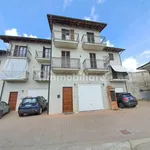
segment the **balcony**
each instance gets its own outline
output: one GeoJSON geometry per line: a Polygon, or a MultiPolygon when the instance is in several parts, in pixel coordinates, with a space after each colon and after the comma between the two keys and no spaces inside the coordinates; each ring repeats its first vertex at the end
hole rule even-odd
{"type": "Polygon", "coordinates": [[[42,52],[44,51],[36,51],[36,57],[35,55],[36,60],[40,63],[49,63],[50,61],[50,51],[45,53],[42,52]]]}
{"type": "Polygon", "coordinates": [[[96,74],[103,75],[107,72],[109,71],[108,64],[109,66],[109,61],[106,59],[85,59],[83,63],[83,68],[85,73],[92,74],[96,74]]]}
{"type": "Polygon", "coordinates": [[[77,33],[71,33],[68,35],[62,36],[62,31],[53,31],[53,39],[55,47],[60,48],[77,49],[76,48],[78,47],[79,39],[79,34],[77,33]]]}
{"type": "Polygon", "coordinates": [[[29,73],[26,71],[3,71],[3,76],[4,76],[2,80],[9,82],[18,82],[16,81],[20,82],[24,82],[28,81],[29,73]]]}
{"type": "Polygon", "coordinates": [[[85,50],[96,50],[100,51],[103,50],[104,47],[106,47],[105,37],[100,36],[96,36],[92,35],[94,36],[83,35],[81,42],[82,40],[82,48],[85,50]]]}
{"type": "Polygon", "coordinates": [[[78,73],[78,72],[80,68],[80,60],[75,58],[60,58],[54,57],[56,58],[52,58],[52,69],[54,73],[63,74],[69,74],[78,73]]]}
{"type": "Polygon", "coordinates": [[[112,73],[112,75],[110,79],[110,82],[124,82],[128,80],[129,80],[128,73],[124,72],[121,73],[117,72],[117,74],[112,73]]]}
{"type": "Polygon", "coordinates": [[[38,82],[48,82],[49,80],[49,72],[45,71],[34,71],[33,74],[33,79],[38,82]]]}
{"type": "MultiPolygon", "coordinates": [[[[29,62],[31,59],[31,52],[28,50],[27,50],[23,52],[20,51],[20,50],[16,50],[18,51],[14,51],[16,52],[12,54],[10,52],[8,56],[10,58],[23,59],[27,59],[29,62]]],[[[13,51],[15,50],[10,50],[13,51]]]]}

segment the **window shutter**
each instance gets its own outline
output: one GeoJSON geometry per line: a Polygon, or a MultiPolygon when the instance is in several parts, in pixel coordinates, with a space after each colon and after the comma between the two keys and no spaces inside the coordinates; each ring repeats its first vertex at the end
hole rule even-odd
{"type": "Polygon", "coordinates": [[[45,58],[45,47],[43,45],[43,56],[41,57],[45,58]]]}
{"type": "Polygon", "coordinates": [[[15,47],[14,51],[13,56],[17,56],[18,54],[19,46],[17,45],[15,45],[15,47]]]}
{"type": "Polygon", "coordinates": [[[70,31],[70,38],[73,42],[74,40],[74,30],[72,28],[70,31]]]}

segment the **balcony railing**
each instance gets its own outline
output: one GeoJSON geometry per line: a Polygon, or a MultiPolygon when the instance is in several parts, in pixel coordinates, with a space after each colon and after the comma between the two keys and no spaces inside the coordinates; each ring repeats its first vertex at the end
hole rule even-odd
{"type": "Polygon", "coordinates": [[[97,35],[90,36],[85,34],[84,36],[83,34],[81,41],[82,41],[82,45],[83,49],[92,50],[103,50],[103,49],[106,45],[106,38],[103,36],[95,36],[97,35]]]}
{"type": "Polygon", "coordinates": [[[53,57],[52,60],[52,70],[56,72],[67,72],[67,71],[71,73],[71,72],[74,73],[72,72],[77,72],[80,68],[80,60],[75,58],[63,58],[53,57]]]}
{"type": "Polygon", "coordinates": [[[9,53],[9,55],[7,56],[12,57],[23,58],[27,58],[28,61],[32,60],[31,59],[31,55],[32,55],[30,51],[28,50],[27,50],[23,52],[19,51],[21,50],[16,51],[16,54],[15,52],[14,54],[14,50],[10,50],[13,51],[13,53],[9,53]]]}
{"type": "Polygon", "coordinates": [[[27,81],[29,77],[29,72],[25,71],[3,71],[3,80],[8,81],[27,81]]]}
{"type": "Polygon", "coordinates": [[[53,36],[54,44],[56,47],[65,48],[69,48],[76,49],[78,45],[79,41],[79,34],[77,33],[71,33],[70,31],[68,35],[64,35],[63,36],[62,31],[55,31],[57,30],[53,31],[53,36]]]}
{"type": "Polygon", "coordinates": [[[110,79],[110,81],[125,81],[129,80],[129,78],[128,73],[124,72],[120,72],[120,74],[118,71],[116,75],[113,75],[113,72],[110,79]]]}
{"type": "Polygon", "coordinates": [[[36,81],[49,81],[49,72],[47,71],[34,71],[33,74],[33,79],[36,81]]]}
{"type": "Polygon", "coordinates": [[[50,51],[42,52],[44,51],[36,51],[36,53],[35,57],[37,61],[42,63],[46,63],[50,61],[50,51]]]}
{"type": "Polygon", "coordinates": [[[108,68],[109,64],[109,61],[106,59],[85,59],[83,63],[83,68],[85,72],[95,74],[95,73],[98,74],[104,74],[109,71],[109,66],[108,68]]]}

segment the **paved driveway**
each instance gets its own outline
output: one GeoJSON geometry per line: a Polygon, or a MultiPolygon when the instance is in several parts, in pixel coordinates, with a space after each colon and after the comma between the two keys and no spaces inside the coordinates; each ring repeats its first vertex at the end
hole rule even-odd
{"type": "MultiPolygon", "coordinates": [[[[54,149],[56,148],[65,149],[65,146],[69,145],[73,145],[88,144],[109,142],[116,141],[122,141],[126,140],[150,137],[150,102],[141,101],[136,108],[119,110],[117,111],[113,111],[109,110],[105,111],[85,112],[76,114],[68,115],[57,115],[49,116],[45,113],[40,116],[32,116],[19,118],[17,113],[13,112],[3,117],[0,121],[0,150],[5,149],[5,150],[9,149],[13,150],[28,149],[54,149]],[[127,130],[131,132],[131,134],[124,135],[119,132],[119,130],[123,130],[127,130]]],[[[122,132],[127,133],[126,131],[122,132]]]]}

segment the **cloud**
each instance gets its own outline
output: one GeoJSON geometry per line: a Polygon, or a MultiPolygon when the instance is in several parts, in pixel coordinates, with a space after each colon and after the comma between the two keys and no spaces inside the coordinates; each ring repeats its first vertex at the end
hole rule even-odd
{"type": "Polygon", "coordinates": [[[90,14],[90,16],[85,16],[84,19],[86,20],[90,20],[97,21],[98,17],[98,16],[95,12],[95,8],[96,7],[92,6],[90,14]]]}
{"type": "Polygon", "coordinates": [[[31,33],[31,35],[25,34],[22,35],[25,37],[37,38],[37,36],[33,36],[31,33]]]}
{"type": "Polygon", "coordinates": [[[138,63],[139,64],[137,60],[133,57],[129,57],[125,59],[124,59],[122,63],[123,66],[130,72],[135,72],[137,67],[138,67],[138,63]]]}
{"type": "Polygon", "coordinates": [[[22,35],[19,34],[16,28],[11,28],[13,29],[9,29],[5,30],[5,35],[16,36],[21,36],[33,38],[37,38],[38,37],[31,34],[29,35],[25,33],[22,35]]]}
{"type": "Polygon", "coordinates": [[[108,39],[106,42],[106,46],[113,47],[114,47],[113,43],[112,45],[108,39]]]}
{"type": "Polygon", "coordinates": [[[147,58],[150,58],[150,50],[146,50],[144,51],[139,55],[142,56],[143,56],[147,58]]]}
{"type": "Polygon", "coordinates": [[[106,1],[104,0],[97,0],[97,3],[100,4],[104,3],[106,1]]]}
{"type": "Polygon", "coordinates": [[[70,5],[73,0],[64,0],[63,9],[64,9],[70,5]]]}
{"type": "Polygon", "coordinates": [[[5,35],[15,36],[19,36],[18,31],[17,33],[17,29],[13,28],[11,29],[5,30],[5,35]]]}

